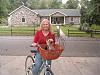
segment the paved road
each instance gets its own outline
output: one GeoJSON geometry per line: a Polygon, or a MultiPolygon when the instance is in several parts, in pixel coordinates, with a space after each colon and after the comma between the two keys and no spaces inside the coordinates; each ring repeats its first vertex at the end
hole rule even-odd
{"type": "MultiPolygon", "coordinates": [[[[69,37],[68,39],[68,37],[64,37],[62,40],[60,37],[61,43],[62,44],[64,48],[64,52],[63,52],[62,56],[73,56],[71,57],[76,56],[80,56],[78,57],[83,56],[91,56],[89,57],[94,56],[100,56],[100,39],[92,38],[73,38],[69,37]],[[63,42],[65,43],[62,43],[63,42]]],[[[30,49],[32,48],[29,47],[32,42],[33,37],[28,36],[22,37],[24,36],[16,36],[16,37],[14,36],[10,37],[12,36],[5,37],[1,36],[3,37],[0,37],[0,55],[7,55],[14,56],[12,55],[17,56],[25,56],[29,54],[30,53],[30,49]]]]}
{"type": "Polygon", "coordinates": [[[13,36],[3,37],[4,36],[0,37],[0,54],[3,55],[21,55],[19,56],[27,55],[29,53],[30,47],[29,47],[32,42],[32,40],[33,38],[28,36],[22,37],[24,36],[20,37],[22,36],[13,36]]]}
{"type": "Polygon", "coordinates": [[[80,38],[76,37],[78,38],[74,37],[75,38],[71,37],[67,38],[69,37],[63,37],[64,40],[61,40],[65,42],[64,43],[65,52],[63,52],[63,56],[73,56],[71,57],[76,56],[81,57],[82,56],[86,56],[84,57],[89,56],[89,57],[96,56],[100,56],[100,39],[92,38],[80,38]]]}

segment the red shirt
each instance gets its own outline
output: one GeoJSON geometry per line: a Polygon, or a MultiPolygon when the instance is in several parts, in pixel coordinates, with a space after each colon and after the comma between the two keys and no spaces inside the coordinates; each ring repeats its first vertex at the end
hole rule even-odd
{"type": "Polygon", "coordinates": [[[37,31],[34,38],[34,42],[40,44],[46,44],[46,39],[53,39],[53,40],[55,44],[55,37],[54,33],[48,32],[50,33],[46,36],[43,35],[42,30],[38,31],[37,31]]]}

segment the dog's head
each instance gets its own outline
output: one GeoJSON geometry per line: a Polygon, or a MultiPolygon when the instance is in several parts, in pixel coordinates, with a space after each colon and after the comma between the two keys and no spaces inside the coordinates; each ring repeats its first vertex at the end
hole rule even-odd
{"type": "Polygon", "coordinates": [[[54,43],[53,39],[48,39],[46,42],[49,48],[49,50],[54,50],[53,45],[54,44],[53,41],[54,43]]]}
{"type": "Polygon", "coordinates": [[[53,39],[48,39],[48,41],[51,45],[53,43],[53,39]]]}
{"type": "Polygon", "coordinates": [[[53,43],[53,39],[49,39],[46,41],[47,45],[51,45],[53,43]]]}

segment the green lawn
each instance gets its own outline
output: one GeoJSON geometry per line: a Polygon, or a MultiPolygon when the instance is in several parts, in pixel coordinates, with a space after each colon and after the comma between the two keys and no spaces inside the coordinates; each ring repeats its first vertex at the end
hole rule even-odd
{"type": "MultiPolygon", "coordinates": [[[[68,25],[64,26],[61,26],[62,31],[66,34],[64,35],[68,35],[68,28],[70,30],[77,30],[78,33],[83,33],[85,32],[81,32],[79,29],[79,27],[72,26],[68,25]]],[[[75,31],[73,32],[76,33],[75,31]]]]}
{"type": "Polygon", "coordinates": [[[94,23],[91,27],[91,29],[93,29],[100,30],[100,25],[96,25],[94,23]]]}
{"type": "MultiPolygon", "coordinates": [[[[26,36],[33,36],[34,34],[34,27],[35,29],[38,27],[29,26],[25,26],[11,27],[13,28],[5,26],[0,26],[0,35],[6,36],[10,35],[8,36],[13,35],[26,36]]],[[[70,34],[69,36],[82,37],[89,37],[92,35],[90,34],[79,30],[79,26],[78,25],[76,26],[77,25],[69,26],[71,25],[67,25],[65,26],[60,26],[60,27],[64,33],[64,34],[68,36],[68,29],[71,30],[76,30],[74,31],[70,31],[69,30],[70,34]],[[73,34],[72,35],[72,33],[73,33],[73,34]],[[76,33],[77,33],[77,34],[76,35],[76,33]]],[[[56,33],[57,35],[57,29],[55,25],[52,25],[52,31],[56,33]]],[[[100,38],[100,34],[95,34],[97,35],[93,35],[100,38]]],[[[95,28],[97,28],[99,31],[100,29],[99,30],[100,26],[98,26],[96,27],[95,28]]],[[[92,27],[94,28],[94,25],[92,27]]]]}
{"type": "Polygon", "coordinates": [[[34,27],[30,26],[32,27],[25,26],[22,26],[18,27],[0,27],[0,35],[28,35],[26,36],[34,35],[34,27]]]}
{"type": "MultiPolygon", "coordinates": [[[[72,26],[67,25],[65,26],[61,26],[61,28],[65,35],[68,36],[68,29],[73,31],[69,31],[70,35],[69,33],[69,36],[78,37],[91,37],[91,34],[89,33],[84,32],[79,30],[79,27],[74,25],[72,26]]],[[[100,38],[100,34],[95,34],[97,35],[92,35],[95,37],[100,38]]],[[[100,26],[98,27],[97,27],[98,29],[100,26]]],[[[99,30],[100,30],[100,29],[99,29],[99,30]]]]}
{"type": "MultiPolygon", "coordinates": [[[[31,26],[24,26],[10,27],[4,26],[0,26],[0,35],[3,36],[7,36],[10,35],[8,36],[13,35],[25,36],[23,35],[28,36],[33,36],[35,32],[34,31],[34,27],[36,31],[37,27],[31,26]]],[[[56,27],[54,26],[50,27],[52,28],[52,32],[53,30],[56,34],[57,32],[56,31],[56,27]]]]}
{"type": "MultiPolygon", "coordinates": [[[[98,30],[100,31],[100,25],[96,25],[94,23],[91,27],[91,29],[99,31],[98,30]]],[[[94,34],[95,37],[100,38],[100,33],[98,34],[94,34]]]]}

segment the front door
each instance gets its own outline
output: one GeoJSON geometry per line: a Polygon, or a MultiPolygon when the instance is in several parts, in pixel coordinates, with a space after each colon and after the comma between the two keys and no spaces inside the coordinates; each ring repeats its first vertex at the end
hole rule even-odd
{"type": "Polygon", "coordinates": [[[51,23],[54,24],[63,24],[64,22],[64,17],[51,17],[51,23]]]}

